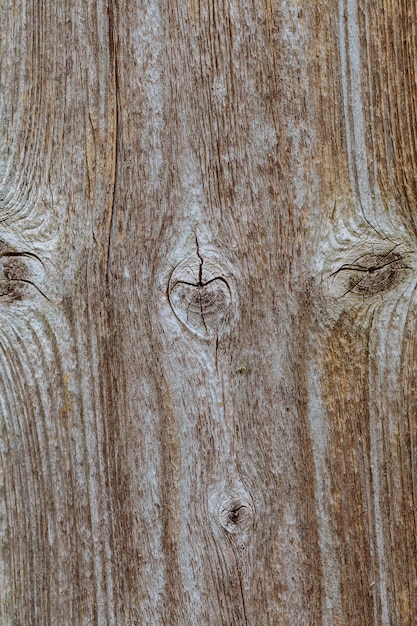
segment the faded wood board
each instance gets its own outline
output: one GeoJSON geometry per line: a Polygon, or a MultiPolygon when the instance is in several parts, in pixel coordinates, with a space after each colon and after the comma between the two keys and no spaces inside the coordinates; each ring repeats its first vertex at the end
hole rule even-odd
{"type": "Polygon", "coordinates": [[[0,617],[1,625],[116,625],[399,626],[415,624],[417,614],[416,491],[416,138],[416,7],[412,2],[223,0],[2,1],[1,63],[0,330],[0,617]]]}

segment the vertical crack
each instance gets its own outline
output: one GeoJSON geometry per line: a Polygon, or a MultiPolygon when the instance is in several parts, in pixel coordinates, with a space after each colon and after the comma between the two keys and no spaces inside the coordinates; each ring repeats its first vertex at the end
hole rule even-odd
{"type": "Polygon", "coordinates": [[[203,286],[202,276],[203,264],[203,257],[201,256],[199,247],[198,238],[196,234],[195,238],[196,244],[196,252],[199,259],[200,264],[199,265],[199,287],[203,286]]]}
{"type": "Polygon", "coordinates": [[[195,235],[196,247],[196,252],[199,259],[199,276],[198,280],[199,296],[199,301],[200,311],[201,317],[205,331],[207,332],[207,327],[204,315],[204,308],[203,306],[201,288],[204,286],[202,277],[203,265],[203,257],[201,256],[199,246],[197,234],[195,235]]]}
{"type": "Polygon", "coordinates": [[[207,333],[207,326],[205,320],[204,313],[204,309],[202,299],[201,289],[200,291],[199,296],[200,311],[203,324],[205,330],[207,333]]]}
{"type": "Polygon", "coordinates": [[[248,626],[248,621],[246,605],[245,598],[244,588],[242,578],[242,573],[239,564],[237,569],[239,582],[241,598],[242,602],[243,615],[245,622],[245,626],[248,626]]]}
{"type": "Polygon", "coordinates": [[[120,97],[119,80],[118,59],[115,34],[115,4],[116,0],[110,0],[108,7],[109,48],[114,75],[114,84],[116,104],[115,117],[115,149],[113,169],[113,178],[112,199],[110,223],[109,227],[107,248],[106,269],[106,283],[108,283],[108,277],[113,230],[114,226],[116,211],[116,199],[120,146],[120,97]]]}

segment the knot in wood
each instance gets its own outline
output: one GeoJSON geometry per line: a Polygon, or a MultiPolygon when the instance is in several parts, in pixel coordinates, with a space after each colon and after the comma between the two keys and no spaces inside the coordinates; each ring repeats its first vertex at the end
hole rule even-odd
{"type": "Polygon", "coordinates": [[[200,255],[183,260],[173,271],[169,282],[168,293],[169,301],[172,309],[177,318],[192,332],[204,338],[209,339],[219,334],[221,327],[226,325],[230,317],[230,312],[232,301],[232,292],[226,271],[211,259],[204,259],[200,255]]]}
{"type": "Polygon", "coordinates": [[[37,283],[42,272],[43,263],[37,255],[28,251],[21,251],[15,249],[2,240],[0,240],[0,300],[16,301],[21,300],[29,293],[31,289],[40,294],[49,300],[37,283]]]}
{"type": "Polygon", "coordinates": [[[232,497],[223,502],[219,512],[219,521],[221,526],[229,535],[233,536],[237,539],[239,537],[240,542],[245,540],[248,533],[254,525],[254,516],[253,507],[249,500],[244,499],[240,497],[232,497]]]}

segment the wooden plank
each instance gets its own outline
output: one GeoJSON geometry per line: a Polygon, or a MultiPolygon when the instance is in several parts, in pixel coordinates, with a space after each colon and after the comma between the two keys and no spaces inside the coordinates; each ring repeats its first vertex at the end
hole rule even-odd
{"type": "Polygon", "coordinates": [[[415,491],[415,226],[415,7],[406,1],[370,3],[346,0],[313,3],[236,0],[46,2],[3,2],[1,187],[0,220],[0,615],[2,624],[168,625],[177,624],[408,626],[417,614],[415,491]]]}

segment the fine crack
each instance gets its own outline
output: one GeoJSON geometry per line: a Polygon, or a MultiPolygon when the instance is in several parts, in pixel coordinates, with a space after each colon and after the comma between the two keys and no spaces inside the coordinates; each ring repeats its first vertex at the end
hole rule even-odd
{"type": "Polygon", "coordinates": [[[197,255],[199,259],[200,263],[199,268],[199,281],[198,286],[203,286],[202,278],[203,262],[203,258],[200,253],[199,248],[198,238],[196,234],[195,238],[196,244],[196,249],[197,255]]]}

